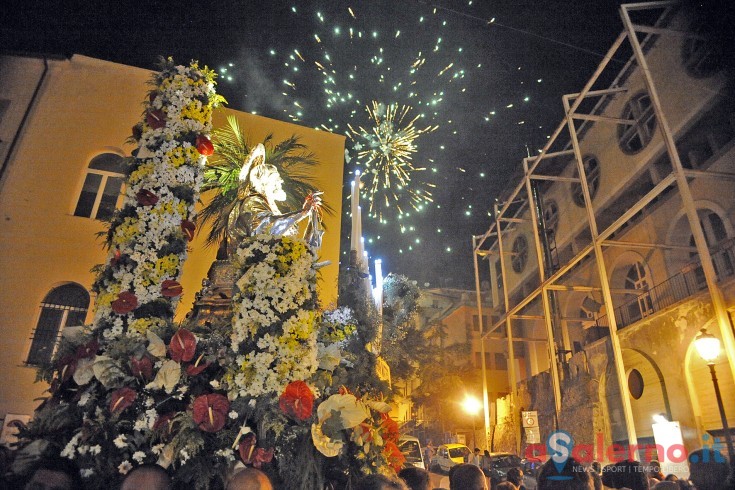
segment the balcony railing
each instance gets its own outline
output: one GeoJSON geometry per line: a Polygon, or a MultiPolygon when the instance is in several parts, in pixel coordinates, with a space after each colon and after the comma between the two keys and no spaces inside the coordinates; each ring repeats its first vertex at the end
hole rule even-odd
{"type": "MultiPolygon", "coordinates": [[[[700,260],[688,265],[675,275],[614,309],[616,324],[618,329],[626,327],[644,318],[662,310],[707,288],[704,272],[700,260]]],[[[720,244],[717,250],[712,252],[711,257],[719,283],[735,275],[735,240],[731,239],[720,244]]],[[[599,334],[598,339],[608,334],[601,331],[602,327],[606,331],[609,326],[609,319],[606,314],[597,318],[596,325],[599,334]]]]}

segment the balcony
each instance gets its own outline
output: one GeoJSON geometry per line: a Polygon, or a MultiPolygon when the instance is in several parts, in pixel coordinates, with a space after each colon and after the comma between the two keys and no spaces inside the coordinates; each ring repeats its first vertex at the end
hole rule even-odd
{"type": "MultiPolygon", "coordinates": [[[[648,316],[652,315],[702,291],[707,288],[704,272],[700,261],[696,261],[683,268],[680,272],[614,309],[616,324],[619,330],[635,323],[648,316]]],[[[720,244],[711,254],[718,282],[722,282],[729,278],[735,276],[735,239],[728,239],[720,244]]],[[[602,315],[596,319],[596,325],[592,327],[590,334],[593,338],[588,340],[593,341],[608,335],[609,319],[607,315],[602,315]]]]}

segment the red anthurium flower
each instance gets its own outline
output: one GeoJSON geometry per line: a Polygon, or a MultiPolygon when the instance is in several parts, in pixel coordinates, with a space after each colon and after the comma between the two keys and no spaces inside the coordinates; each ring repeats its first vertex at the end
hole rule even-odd
{"type": "Polygon", "coordinates": [[[229,413],[230,404],[227,398],[220,394],[209,394],[207,395],[202,395],[195,399],[193,403],[193,418],[201,430],[208,432],[216,432],[223,428],[226,422],[228,411],[229,413]]]}
{"type": "Polygon", "coordinates": [[[396,421],[395,421],[387,414],[383,413],[381,416],[381,427],[383,431],[383,436],[385,440],[390,441],[397,443],[399,436],[399,427],[396,421]]]}
{"type": "Polygon", "coordinates": [[[78,356],[72,355],[68,355],[63,357],[59,360],[57,364],[57,368],[59,372],[58,377],[61,383],[63,383],[70,379],[74,374],[76,370],[78,361],[78,356]]]}
{"type": "Polygon", "coordinates": [[[186,367],[186,373],[190,376],[195,376],[199,374],[207,368],[211,364],[207,362],[202,362],[204,354],[201,354],[197,359],[195,363],[186,367]]]}
{"type": "Polygon", "coordinates": [[[183,293],[183,288],[180,283],[174,280],[163,280],[161,287],[161,292],[163,296],[168,297],[177,297],[183,293]]]}
{"type": "Polygon", "coordinates": [[[192,360],[194,356],[196,348],[196,337],[188,330],[181,328],[173,336],[169,344],[169,352],[171,359],[177,362],[188,362],[192,360]]]}
{"type": "Polygon", "coordinates": [[[158,201],[159,197],[150,191],[146,189],[141,189],[136,195],[136,199],[138,203],[142,206],[151,206],[155,205],[158,201]]]}
{"type": "Polygon", "coordinates": [[[148,356],[144,356],[140,359],[137,359],[134,355],[130,359],[131,371],[134,376],[149,380],[153,379],[153,364],[151,360],[148,356]]]}
{"type": "Polygon", "coordinates": [[[383,452],[389,465],[397,472],[402,468],[406,460],[405,456],[403,454],[398,447],[394,442],[388,441],[384,447],[383,452]]]}
{"type": "Polygon", "coordinates": [[[212,142],[206,136],[202,135],[198,135],[196,139],[196,147],[199,153],[204,156],[211,156],[214,152],[214,148],[212,142]]]}
{"type": "Polygon", "coordinates": [[[151,91],[150,93],[149,91],[149,102],[152,103],[153,103],[158,94],[159,93],[155,91],[151,91]]]}
{"type": "Polygon", "coordinates": [[[76,355],[78,359],[93,357],[97,352],[99,348],[99,343],[96,338],[91,340],[87,343],[77,348],[76,355]]]}
{"type": "Polygon", "coordinates": [[[187,220],[183,220],[181,223],[181,228],[187,239],[190,243],[194,238],[196,227],[195,223],[191,221],[187,220]]]}
{"type": "Polygon", "coordinates": [[[279,405],[282,411],[288,415],[300,421],[304,421],[311,416],[314,402],[314,395],[306,383],[302,381],[293,381],[287,385],[283,393],[279,399],[279,405]]]}
{"type": "Polygon", "coordinates": [[[112,302],[111,305],[112,310],[117,314],[126,314],[132,311],[137,308],[138,304],[137,298],[133,292],[129,291],[125,291],[118,294],[118,299],[112,302]]]}
{"type": "Polygon", "coordinates": [[[148,111],[146,118],[146,122],[151,128],[156,129],[161,128],[166,126],[166,115],[164,111],[157,109],[159,110],[148,111]]]}
{"type": "Polygon", "coordinates": [[[135,391],[128,387],[124,387],[119,389],[112,393],[110,404],[110,411],[114,413],[121,411],[130,406],[135,400],[137,395],[135,391]]]}
{"type": "Polygon", "coordinates": [[[172,421],[176,413],[170,412],[170,413],[159,415],[154,423],[153,428],[154,431],[164,430],[170,430],[172,421]]]}
{"type": "Polygon", "coordinates": [[[252,464],[255,468],[260,468],[262,464],[271,462],[274,454],[273,449],[256,448],[256,437],[254,433],[247,433],[241,440],[239,447],[239,453],[242,461],[246,464],[252,464]]]}

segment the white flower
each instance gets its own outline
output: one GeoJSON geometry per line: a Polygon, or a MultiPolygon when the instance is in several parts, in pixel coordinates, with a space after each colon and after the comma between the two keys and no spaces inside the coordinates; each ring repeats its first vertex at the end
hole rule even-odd
{"type": "Polygon", "coordinates": [[[232,410],[233,411],[230,411],[228,415],[230,419],[234,419],[233,420],[237,419],[239,415],[236,411],[232,410]]]}
{"type": "Polygon", "coordinates": [[[186,449],[182,449],[179,451],[179,455],[182,463],[185,463],[189,458],[190,460],[190,455],[189,455],[187,450],[186,449]]]}
{"type": "Polygon", "coordinates": [[[91,446],[89,449],[90,454],[95,455],[96,455],[100,454],[101,450],[101,446],[99,445],[94,445],[96,446],[91,446]]]}
{"type": "Polygon", "coordinates": [[[124,475],[128,473],[133,467],[131,463],[127,460],[124,460],[118,467],[119,474],[120,473],[124,475]]]}
{"type": "Polygon", "coordinates": [[[142,464],[144,460],[146,455],[145,452],[141,451],[137,451],[132,455],[132,459],[136,461],[137,463],[142,464]]]}
{"type": "Polygon", "coordinates": [[[77,406],[83,406],[87,404],[90,399],[90,394],[85,392],[81,395],[79,400],[77,404],[79,405],[77,406]]]}
{"type": "Polygon", "coordinates": [[[90,468],[80,469],[80,473],[83,478],[88,478],[92,476],[95,472],[93,471],[95,470],[90,468]]]}
{"type": "Polygon", "coordinates": [[[118,437],[113,440],[114,445],[118,448],[120,449],[125,448],[127,444],[126,441],[126,435],[122,434],[121,433],[118,437]]]}
{"type": "Polygon", "coordinates": [[[158,444],[151,447],[151,450],[154,455],[159,455],[163,451],[164,445],[165,444],[158,444]]]}

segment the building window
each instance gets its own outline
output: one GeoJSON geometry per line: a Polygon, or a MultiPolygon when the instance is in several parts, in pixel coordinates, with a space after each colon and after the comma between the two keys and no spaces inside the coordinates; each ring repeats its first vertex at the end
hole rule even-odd
{"type": "MultiPolygon", "coordinates": [[[[476,331],[480,331],[479,315],[473,315],[473,330],[476,331]]],[[[483,328],[488,328],[488,319],[487,315],[482,315],[482,322],[483,328]]]]}
{"type": "Polygon", "coordinates": [[[512,251],[512,268],[517,273],[521,273],[524,269],[526,265],[528,257],[528,243],[524,235],[518,235],[513,242],[512,251]]]}
{"type": "MultiPolygon", "coordinates": [[[[583,165],[589,191],[590,199],[594,199],[599,187],[600,176],[601,172],[599,163],[596,157],[592,155],[588,155],[583,158],[583,165]]],[[[571,189],[573,202],[580,207],[584,207],[585,204],[583,191],[581,183],[577,182],[572,184],[571,189]]],[[[574,178],[579,178],[579,174],[577,169],[575,166],[574,178]]]]}
{"type": "Polygon", "coordinates": [[[625,288],[629,290],[641,290],[641,294],[636,296],[636,300],[628,304],[628,309],[629,321],[627,324],[638,320],[654,312],[651,296],[648,292],[650,288],[650,279],[647,274],[644,264],[640,262],[636,262],[629,269],[625,279],[625,288]]]}
{"type": "Polygon", "coordinates": [[[722,46],[713,39],[708,31],[707,24],[701,21],[692,26],[692,33],[700,37],[686,37],[682,45],[681,54],[683,64],[687,73],[694,78],[707,78],[719,72],[723,65],[723,53],[722,46]]]}
{"type": "MultiPolygon", "coordinates": [[[[730,250],[726,248],[722,249],[719,245],[728,238],[725,224],[722,219],[717,213],[710,210],[698,210],[698,213],[703,231],[706,244],[710,250],[712,260],[715,271],[720,280],[732,276],[735,271],[735,266],[730,250]]],[[[702,266],[700,265],[694,271],[697,285],[702,285],[707,284],[702,266]]],[[[694,237],[690,235],[690,246],[695,247],[694,237]]],[[[689,254],[693,258],[698,255],[695,251],[689,254]]]]}
{"type": "Polygon", "coordinates": [[[494,355],[495,367],[496,370],[507,370],[507,361],[506,356],[502,353],[495,353],[494,355]]]}
{"type": "Polygon", "coordinates": [[[119,155],[112,153],[103,153],[93,158],[89,164],[84,184],[75,210],[73,215],[105,220],[111,218],[117,204],[118,198],[121,192],[124,176],[125,159],[119,155]]]}
{"type": "Polygon", "coordinates": [[[644,149],[652,139],[657,125],[654,110],[649,97],[647,93],[640,93],[629,100],[625,107],[621,116],[622,119],[636,121],[631,124],[620,124],[618,127],[618,138],[620,147],[623,152],[630,155],[638,153],[644,149]]]}
{"type": "MultiPolygon", "coordinates": [[[[480,352],[475,352],[475,367],[479,369],[480,367],[481,369],[481,361],[482,357],[480,352]]],[[[491,360],[490,353],[486,352],[485,352],[485,366],[487,369],[491,369],[490,358],[491,360]]]]}
{"type": "Polygon", "coordinates": [[[41,304],[41,310],[38,322],[33,333],[31,346],[26,363],[32,365],[40,365],[50,362],[61,334],[65,327],[80,326],[84,324],[90,301],[90,296],[86,289],[76,284],[68,284],[53,289],[46,296],[41,304]]]}
{"type": "Polygon", "coordinates": [[[632,369],[628,376],[628,386],[629,392],[632,398],[636,400],[640,399],[643,394],[644,388],[644,381],[641,373],[636,369],[632,369]]]}
{"type": "Polygon", "coordinates": [[[544,225],[547,232],[550,232],[555,234],[559,219],[559,210],[558,205],[555,200],[549,200],[544,203],[543,217],[544,221],[544,225]]]}

